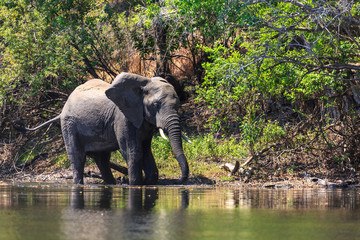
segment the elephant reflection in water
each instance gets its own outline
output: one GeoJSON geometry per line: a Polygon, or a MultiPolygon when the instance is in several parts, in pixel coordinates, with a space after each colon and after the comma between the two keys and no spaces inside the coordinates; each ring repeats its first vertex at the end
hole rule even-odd
{"type": "Polygon", "coordinates": [[[181,204],[180,211],[174,211],[173,214],[167,214],[163,215],[161,211],[153,211],[158,197],[159,188],[123,188],[120,196],[115,193],[113,188],[103,188],[100,192],[94,191],[87,191],[81,186],[77,186],[72,188],[70,199],[70,206],[64,209],[62,213],[62,225],[63,239],[94,239],[98,240],[107,239],[131,239],[135,238],[158,239],[168,239],[168,226],[176,224],[180,231],[183,227],[177,222],[185,222],[182,209],[185,209],[189,203],[188,191],[181,191],[181,204]],[[116,206],[117,204],[123,206],[122,201],[127,204],[123,207],[116,206]],[[88,197],[92,198],[89,202],[88,197]]]}

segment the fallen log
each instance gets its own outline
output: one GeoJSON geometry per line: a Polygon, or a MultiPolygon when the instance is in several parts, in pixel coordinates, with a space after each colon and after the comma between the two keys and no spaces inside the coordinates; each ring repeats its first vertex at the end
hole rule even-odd
{"type": "Polygon", "coordinates": [[[123,174],[126,175],[128,175],[128,170],[127,168],[120,165],[116,163],[110,161],[109,165],[111,166],[109,167],[117,171],[118,171],[123,174]]]}

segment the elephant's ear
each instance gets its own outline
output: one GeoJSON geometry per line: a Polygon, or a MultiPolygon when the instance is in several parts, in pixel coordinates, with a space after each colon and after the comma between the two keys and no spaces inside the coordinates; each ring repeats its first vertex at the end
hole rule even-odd
{"type": "Polygon", "coordinates": [[[110,86],[105,93],[107,97],[115,103],[124,114],[126,118],[132,122],[135,127],[139,128],[142,124],[144,116],[143,115],[144,108],[143,103],[142,89],[149,81],[149,79],[136,74],[124,73],[120,73],[114,80],[110,86]]]}

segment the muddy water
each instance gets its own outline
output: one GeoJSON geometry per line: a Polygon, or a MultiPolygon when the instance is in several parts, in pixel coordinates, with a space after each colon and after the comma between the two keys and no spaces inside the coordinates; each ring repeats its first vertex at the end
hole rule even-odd
{"type": "Polygon", "coordinates": [[[279,190],[235,188],[166,187],[152,188],[134,188],[91,186],[77,187],[77,186],[26,184],[28,185],[0,185],[0,239],[78,239],[154,239],[158,240],[179,239],[287,239],[360,239],[360,191],[355,189],[347,190],[301,189],[279,190]]]}

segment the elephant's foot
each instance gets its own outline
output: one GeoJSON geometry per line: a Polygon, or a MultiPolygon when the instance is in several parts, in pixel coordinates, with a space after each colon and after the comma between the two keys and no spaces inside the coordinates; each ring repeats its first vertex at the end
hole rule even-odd
{"type": "Polygon", "coordinates": [[[74,184],[84,184],[83,175],[84,177],[84,172],[79,170],[75,170],[74,168],[73,173],[73,178],[74,184]]]}
{"type": "Polygon", "coordinates": [[[118,176],[117,181],[121,183],[120,184],[124,185],[128,185],[129,184],[129,180],[127,176],[122,176],[124,177],[119,177],[118,176]]]}
{"type": "Polygon", "coordinates": [[[156,172],[150,175],[151,176],[146,176],[145,181],[144,180],[145,185],[156,185],[158,182],[158,172],[156,172]]]}
{"type": "Polygon", "coordinates": [[[83,185],[84,183],[83,178],[76,177],[74,176],[73,178],[74,184],[79,184],[83,185]]]}
{"type": "Polygon", "coordinates": [[[102,176],[103,180],[104,180],[105,184],[114,185],[116,185],[116,181],[114,177],[112,175],[110,176],[102,176]]]}
{"type": "Polygon", "coordinates": [[[143,182],[143,179],[141,178],[129,178],[129,185],[133,186],[137,186],[145,184],[143,182]]]}

